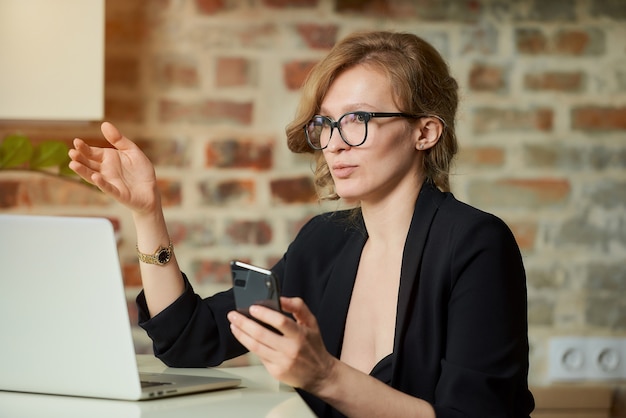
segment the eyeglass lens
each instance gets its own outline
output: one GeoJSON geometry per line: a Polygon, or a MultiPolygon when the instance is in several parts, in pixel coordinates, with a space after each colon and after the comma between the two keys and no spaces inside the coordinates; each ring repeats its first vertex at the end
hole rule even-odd
{"type": "Polygon", "coordinates": [[[356,146],[360,145],[365,141],[367,133],[367,123],[369,119],[368,114],[364,112],[354,112],[343,115],[336,123],[327,117],[318,115],[311,120],[305,129],[309,143],[314,148],[319,149],[323,149],[327,147],[330,141],[334,128],[336,127],[344,142],[351,146],[356,146]]]}

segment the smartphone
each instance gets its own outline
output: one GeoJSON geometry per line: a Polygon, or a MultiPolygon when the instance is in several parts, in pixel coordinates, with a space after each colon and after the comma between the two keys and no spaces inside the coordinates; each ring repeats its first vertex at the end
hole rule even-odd
{"type": "Polygon", "coordinates": [[[238,261],[231,261],[231,268],[235,301],[237,311],[250,317],[249,311],[250,305],[262,305],[281,312],[279,287],[276,276],[269,270],[265,269],[238,261]]]}

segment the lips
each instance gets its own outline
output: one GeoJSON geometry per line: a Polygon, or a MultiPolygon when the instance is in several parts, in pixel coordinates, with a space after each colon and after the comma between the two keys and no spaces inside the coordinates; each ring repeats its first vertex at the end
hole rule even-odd
{"type": "Polygon", "coordinates": [[[341,163],[335,163],[337,164],[333,164],[332,169],[333,176],[338,179],[341,179],[349,177],[356,169],[358,167],[355,165],[353,165],[341,163]]]}

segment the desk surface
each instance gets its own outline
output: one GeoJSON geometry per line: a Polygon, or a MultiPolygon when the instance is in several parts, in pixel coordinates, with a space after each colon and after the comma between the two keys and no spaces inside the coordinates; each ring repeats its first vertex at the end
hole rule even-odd
{"type": "Polygon", "coordinates": [[[147,418],[184,417],[188,418],[201,417],[269,417],[273,418],[286,417],[315,417],[296,392],[291,388],[281,384],[270,376],[263,366],[235,367],[214,369],[169,369],[153,356],[140,355],[137,360],[141,372],[160,372],[195,375],[219,375],[223,373],[229,373],[242,379],[242,384],[238,388],[162,399],[136,402],[20,393],[0,392],[0,416],[4,418],[73,417],[107,418],[111,417],[122,418],[138,417],[147,418]]]}

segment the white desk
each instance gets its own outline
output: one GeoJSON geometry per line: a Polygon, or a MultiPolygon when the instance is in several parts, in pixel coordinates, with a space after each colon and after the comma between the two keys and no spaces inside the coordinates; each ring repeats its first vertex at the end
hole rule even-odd
{"type": "Polygon", "coordinates": [[[41,417],[94,418],[134,418],[138,417],[151,418],[237,417],[304,418],[315,416],[293,389],[281,384],[270,376],[263,366],[235,367],[214,369],[172,369],[165,366],[157,359],[151,356],[138,356],[139,370],[149,372],[162,371],[180,374],[199,375],[213,375],[225,372],[241,378],[243,382],[239,388],[162,399],[135,402],[47,395],[4,392],[0,391],[0,418],[37,418],[41,417]]]}

